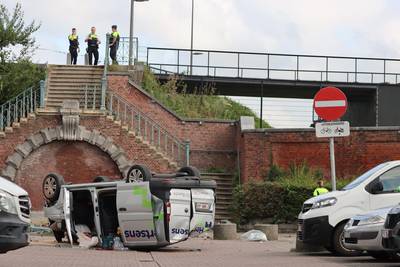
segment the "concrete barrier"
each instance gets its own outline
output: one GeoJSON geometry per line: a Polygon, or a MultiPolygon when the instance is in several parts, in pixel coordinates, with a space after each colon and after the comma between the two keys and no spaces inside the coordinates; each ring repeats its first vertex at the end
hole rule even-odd
{"type": "Polygon", "coordinates": [[[271,241],[278,240],[278,225],[276,224],[256,224],[254,227],[255,230],[259,230],[263,232],[267,237],[268,241],[271,241]]]}
{"type": "Polygon", "coordinates": [[[227,222],[229,223],[219,223],[215,224],[213,229],[214,237],[215,240],[233,240],[237,239],[237,225],[233,223],[227,222]]]}

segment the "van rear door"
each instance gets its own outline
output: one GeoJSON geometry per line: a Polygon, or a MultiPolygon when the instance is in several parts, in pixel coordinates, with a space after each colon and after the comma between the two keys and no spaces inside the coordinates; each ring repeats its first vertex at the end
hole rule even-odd
{"type": "Polygon", "coordinates": [[[210,189],[191,189],[192,201],[193,216],[190,223],[190,232],[191,236],[195,236],[200,234],[212,228],[214,224],[215,212],[215,194],[214,190],[210,189]]]}
{"type": "Polygon", "coordinates": [[[65,188],[62,188],[63,192],[64,198],[63,208],[65,221],[67,233],[67,235],[71,244],[72,245],[73,245],[72,230],[72,224],[71,211],[72,193],[65,188]]]}
{"type": "Polygon", "coordinates": [[[123,241],[126,246],[141,246],[156,245],[157,241],[153,219],[153,213],[150,188],[149,186],[149,182],[140,182],[136,183],[117,183],[117,208],[119,224],[123,233],[123,241]]]}
{"type": "Polygon", "coordinates": [[[171,210],[166,212],[170,214],[169,227],[169,239],[170,243],[175,243],[187,239],[189,235],[190,220],[191,206],[190,207],[191,199],[191,191],[184,189],[171,189],[169,203],[170,207],[166,208],[171,210]]]}

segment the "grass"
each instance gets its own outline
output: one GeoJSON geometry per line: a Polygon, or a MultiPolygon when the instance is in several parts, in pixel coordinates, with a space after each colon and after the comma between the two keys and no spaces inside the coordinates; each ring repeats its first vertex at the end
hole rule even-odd
{"type": "MultiPolygon", "coordinates": [[[[192,94],[186,93],[186,86],[183,82],[179,81],[177,77],[171,76],[167,83],[161,84],[151,72],[147,68],[144,73],[143,82],[143,88],[164,105],[183,118],[192,119],[210,119],[233,120],[239,120],[241,116],[251,116],[255,118],[255,124],[257,128],[260,126],[260,118],[249,108],[227,97],[214,95],[215,88],[209,87],[204,87],[196,90],[196,92],[192,94]]],[[[270,128],[270,125],[266,122],[262,120],[262,128],[270,128]]]]}

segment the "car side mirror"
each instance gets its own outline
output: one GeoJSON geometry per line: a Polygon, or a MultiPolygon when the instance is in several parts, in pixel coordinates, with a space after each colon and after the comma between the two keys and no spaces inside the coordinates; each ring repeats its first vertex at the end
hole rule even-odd
{"type": "Polygon", "coordinates": [[[378,193],[383,191],[383,185],[381,181],[378,181],[372,185],[370,191],[371,189],[371,193],[374,194],[378,193]]]}

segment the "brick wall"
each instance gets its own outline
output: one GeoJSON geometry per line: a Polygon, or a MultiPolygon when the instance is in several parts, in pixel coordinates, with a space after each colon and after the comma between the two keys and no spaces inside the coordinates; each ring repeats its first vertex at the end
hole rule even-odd
{"type": "MultiPolygon", "coordinates": [[[[262,180],[267,174],[272,164],[286,168],[293,163],[300,163],[305,161],[312,167],[321,169],[327,178],[330,178],[329,148],[328,139],[317,139],[313,130],[272,130],[252,131],[246,131],[242,133],[242,137],[240,141],[240,160],[242,178],[243,182],[252,179],[262,180]]],[[[352,129],[351,137],[339,138],[335,138],[336,168],[338,177],[346,177],[358,175],[378,164],[385,161],[396,160],[400,160],[400,137],[399,128],[360,128],[352,129]]]]}
{"type": "Polygon", "coordinates": [[[223,168],[230,172],[235,171],[236,161],[236,139],[237,123],[230,121],[186,120],[179,117],[159,103],[136,85],[128,82],[128,76],[124,75],[110,75],[108,84],[110,89],[138,108],[140,110],[181,140],[189,140],[191,145],[191,164],[203,170],[213,167],[223,168]]]}
{"type": "MultiPolygon", "coordinates": [[[[19,184],[29,192],[33,202],[34,209],[38,209],[42,204],[42,197],[41,188],[42,180],[47,173],[54,172],[61,174],[65,177],[66,182],[88,182],[98,175],[104,175],[119,178],[121,175],[113,160],[105,152],[93,145],[83,142],[55,142],[41,146],[30,154],[23,160],[21,165],[17,172],[15,182],[19,184]]],[[[80,125],[84,126],[89,130],[97,130],[105,136],[112,138],[114,143],[123,149],[129,161],[139,164],[146,164],[153,172],[170,172],[175,170],[171,168],[167,161],[153,151],[146,145],[129,136],[120,126],[109,120],[104,116],[90,116],[86,117],[81,117],[80,125]]],[[[5,167],[7,158],[13,154],[17,146],[25,142],[27,138],[45,128],[54,128],[61,125],[61,116],[55,115],[48,116],[44,115],[38,115],[35,119],[31,119],[24,123],[18,128],[14,128],[12,133],[7,133],[4,138],[0,138],[0,170],[5,167]]]]}

